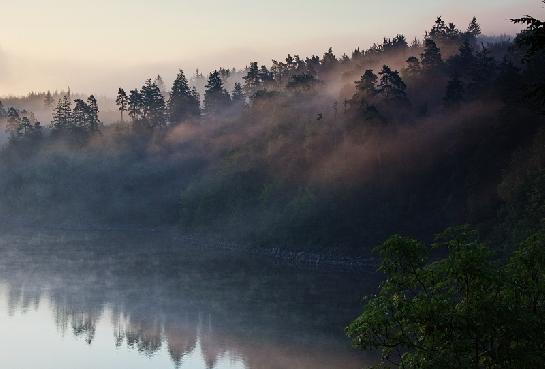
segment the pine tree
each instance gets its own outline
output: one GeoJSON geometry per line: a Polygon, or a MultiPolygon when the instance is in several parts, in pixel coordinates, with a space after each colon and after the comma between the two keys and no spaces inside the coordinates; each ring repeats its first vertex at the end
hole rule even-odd
{"type": "Polygon", "coordinates": [[[70,99],[68,95],[64,95],[59,101],[53,113],[53,120],[51,123],[51,128],[55,131],[68,130],[73,128],[72,112],[70,99]]]}
{"type": "Polygon", "coordinates": [[[128,113],[133,121],[133,123],[139,121],[142,117],[142,106],[143,102],[142,100],[142,96],[138,89],[130,90],[128,102],[128,113]]]}
{"type": "Polygon", "coordinates": [[[98,116],[99,110],[97,101],[94,95],[90,95],[87,100],[87,104],[89,108],[88,114],[87,129],[91,132],[95,132],[99,131],[101,124],[102,124],[98,116]]]}
{"type": "Polygon", "coordinates": [[[174,82],[169,95],[168,106],[169,121],[174,124],[181,122],[186,119],[192,117],[197,117],[200,113],[200,104],[198,96],[190,89],[189,84],[182,70],[180,70],[174,82]]]}
{"type": "Polygon", "coordinates": [[[377,88],[377,93],[381,96],[387,100],[402,100],[406,99],[406,92],[405,94],[406,87],[397,70],[392,70],[388,65],[384,65],[382,69],[379,73],[380,79],[377,88]]]}
{"type": "Polygon", "coordinates": [[[322,67],[327,70],[333,67],[337,64],[338,61],[336,57],[333,52],[332,47],[330,47],[326,53],[324,53],[321,63],[322,67]]]}
{"type": "Polygon", "coordinates": [[[228,106],[230,103],[230,97],[228,93],[225,89],[222,81],[218,71],[216,69],[214,72],[210,73],[208,81],[205,92],[205,111],[208,113],[217,113],[228,106]]]}
{"type": "Polygon", "coordinates": [[[120,88],[119,88],[116,100],[116,105],[117,105],[121,115],[121,122],[125,121],[124,120],[124,115],[123,117],[124,112],[128,110],[129,99],[124,89],[120,88]]]}
{"type": "Polygon", "coordinates": [[[372,96],[376,94],[376,84],[378,79],[377,75],[372,72],[374,71],[369,69],[365,71],[360,80],[355,82],[356,88],[359,93],[368,96],[372,96]]]}
{"type": "Polygon", "coordinates": [[[257,62],[251,62],[246,74],[243,78],[244,82],[244,89],[248,96],[252,96],[256,91],[261,83],[260,74],[257,62]]]}
{"type": "Polygon", "coordinates": [[[75,99],[74,102],[75,104],[72,111],[72,121],[75,128],[80,131],[84,131],[86,128],[90,109],[87,103],[80,99],[75,99]]]}
{"type": "Polygon", "coordinates": [[[475,39],[481,34],[481,28],[478,22],[477,21],[476,17],[473,17],[467,29],[466,34],[472,38],[475,39]]]}
{"type": "Polygon", "coordinates": [[[166,126],[165,105],[165,101],[157,84],[148,79],[142,87],[141,89],[142,103],[142,113],[145,123],[151,128],[157,128],[166,126]]]}
{"type": "Polygon", "coordinates": [[[428,38],[424,41],[424,50],[421,56],[421,63],[424,70],[434,70],[442,65],[442,60],[440,50],[432,39],[428,38]]]}

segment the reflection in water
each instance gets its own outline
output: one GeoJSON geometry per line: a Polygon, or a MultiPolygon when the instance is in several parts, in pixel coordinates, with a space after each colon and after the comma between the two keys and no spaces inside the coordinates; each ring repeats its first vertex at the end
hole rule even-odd
{"type": "MultiPolygon", "coordinates": [[[[355,274],[298,270],[230,252],[213,250],[197,244],[174,242],[167,236],[108,234],[63,234],[61,239],[58,235],[42,233],[31,237],[5,236],[0,240],[0,282],[2,286],[0,320],[4,324],[17,321],[16,331],[0,330],[0,341],[12,345],[12,337],[25,334],[37,335],[47,321],[54,322],[55,334],[63,339],[58,345],[44,341],[50,352],[58,350],[70,357],[68,339],[72,339],[91,350],[93,359],[104,368],[137,367],[153,359],[155,368],[314,368],[360,368],[366,366],[367,359],[351,349],[342,329],[358,312],[361,296],[355,291],[365,291],[373,282],[355,274]],[[126,355],[136,352],[138,358],[108,359],[113,353],[126,355]],[[169,364],[159,360],[168,356],[169,364]]],[[[42,359],[56,368],[64,368],[61,359],[46,354],[42,359]]],[[[11,360],[22,359],[12,354],[11,360]]],[[[17,361],[13,367],[22,367],[17,361]]]]}

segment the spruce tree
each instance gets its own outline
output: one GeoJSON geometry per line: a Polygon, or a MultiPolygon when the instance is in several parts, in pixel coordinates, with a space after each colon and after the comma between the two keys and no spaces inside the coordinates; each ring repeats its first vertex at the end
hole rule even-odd
{"type": "Polygon", "coordinates": [[[53,119],[51,123],[51,128],[55,131],[59,131],[72,129],[73,125],[71,103],[70,99],[68,95],[64,95],[59,101],[53,113],[53,119]]]}
{"type": "Polygon", "coordinates": [[[169,122],[175,124],[181,122],[186,119],[200,115],[200,103],[198,98],[191,89],[183,71],[179,69],[179,73],[174,81],[169,95],[168,106],[169,122]]]}
{"type": "Polygon", "coordinates": [[[225,89],[222,81],[218,71],[216,69],[214,72],[210,73],[207,85],[205,87],[205,111],[208,113],[217,113],[228,106],[230,103],[230,97],[228,93],[225,89]]]}
{"type": "Polygon", "coordinates": [[[165,101],[157,84],[148,79],[142,87],[141,89],[142,103],[142,113],[145,123],[151,128],[158,128],[166,126],[165,105],[165,101]]]}

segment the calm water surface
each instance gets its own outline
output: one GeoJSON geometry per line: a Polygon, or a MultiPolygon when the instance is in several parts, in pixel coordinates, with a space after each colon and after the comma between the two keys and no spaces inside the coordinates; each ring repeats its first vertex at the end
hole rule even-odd
{"type": "Polygon", "coordinates": [[[259,369],[278,368],[347,369],[367,367],[372,359],[352,349],[343,332],[344,326],[359,313],[362,297],[374,290],[376,283],[367,274],[309,270],[283,265],[241,252],[221,251],[192,242],[184,242],[165,235],[112,232],[41,232],[27,230],[12,234],[4,232],[0,240],[0,367],[12,369],[144,368],[167,369],[178,368],[259,369]]]}

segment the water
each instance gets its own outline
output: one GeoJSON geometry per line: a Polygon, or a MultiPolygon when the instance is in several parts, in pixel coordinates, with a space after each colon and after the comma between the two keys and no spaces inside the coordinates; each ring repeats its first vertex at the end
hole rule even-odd
{"type": "Polygon", "coordinates": [[[9,234],[4,232],[0,242],[0,362],[2,368],[18,369],[139,368],[171,368],[266,369],[271,368],[354,369],[367,367],[373,359],[352,349],[343,331],[346,324],[358,314],[363,296],[373,290],[377,282],[366,274],[344,273],[332,271],[303,270],[239,252],[217,250],[210,246],[176,240],[169,236],[130,232],[61,233],[27,230],[9,234]]]}

